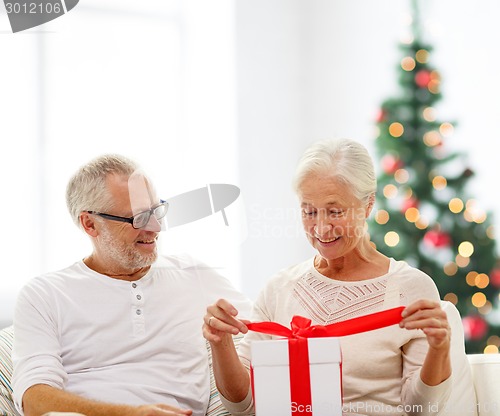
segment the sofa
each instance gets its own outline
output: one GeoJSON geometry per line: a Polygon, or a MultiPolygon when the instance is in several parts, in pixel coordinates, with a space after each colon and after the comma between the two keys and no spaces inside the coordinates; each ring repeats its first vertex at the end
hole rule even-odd
{"type": "MultiPolygon", "coordinates": [[[[500,354],[464,354],[464,347],[463,330],[459,313],[453,304],[443,301],[442,306],[447,314],[452,331],[452,352],[451,357],[454,377],[453,382],[453,392],[450,401],[450,408],[442,410],[438,415],[457,416],[500,416],[500,354]]],[[[11,326],[0,331],[0,415],[7,416],[19,416],[13,405],[11,396],[12,390],[10,382],[12,375],[12,368],[11,353],[13,338],[13,327],[11,326]]],[[[211,385],[210,400],[206,416],[231,416],[221,404],[213,377],[212,370],[210,379],[211,385]]],[[[240,337],[235,337],[235,344],[239,342],[240,337]]]]}

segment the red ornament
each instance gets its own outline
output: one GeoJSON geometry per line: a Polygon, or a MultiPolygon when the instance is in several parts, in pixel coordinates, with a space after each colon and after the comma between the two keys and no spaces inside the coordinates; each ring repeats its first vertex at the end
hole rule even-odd
{"type": "Polygon", "coordinates": [[[383,171],[387,174],[393,174],[399,169],[403,167],[403,164],[401,160],[393,155],[386,155],[382,158],[381,163],[383,171]]]}
{"type": "Polygon", "coordinates": [[[377,114],[376,121],[378,123],[382,122],[386,120],[387,113],[384,109],[380,109],[377,114]]]}
{"type": "Polygon", "coordinates": [[[410,197],[410,198],[405,199],[402,205],[401,210],[404,214],[409,208],[417,208],[419,205],[419,200],[410,197]]]}
{"type": "Polygon", "coordinates": [[[426,245],[437,248],[450,246],[451,242],[451,237],[446,233],[441,231],[435,230],[430,230],[424,235],[423,240],[426,245]]]}
{"type": "Polygon", "coordinates": [[[431,80],[432,79],[431,74],[428,70],[421,70],[416,73],[415,78],[415,82],[419,88],[427,88],[431,80]]]}
{"type": "Polygon", "coordinates": [[[491,284],[496,287],[500,287],[500,269],[498,268],[496,268],[491,271],[489,276],[491,284]]]}
{"type": "Polygon", "coordinates": [[[478,340],[482,338],[486,335],[488,329],[488,325],[486,321],[482,317],[478,315],[468,316],[462,318],[462,324],[463,326],[465,339],[470,340],[478,340]]]}

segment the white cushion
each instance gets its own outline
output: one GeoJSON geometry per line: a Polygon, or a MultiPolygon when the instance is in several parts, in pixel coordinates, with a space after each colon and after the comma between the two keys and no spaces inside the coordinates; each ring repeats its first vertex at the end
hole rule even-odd
{"type": "Polygon", "coordinates": [[[480,416],[496,416],[500,415],[500,401],[499,397],[500,391],[500,354],[469,354],[468,358],[471,368],[477,396],[477,402],[480,416]]]}

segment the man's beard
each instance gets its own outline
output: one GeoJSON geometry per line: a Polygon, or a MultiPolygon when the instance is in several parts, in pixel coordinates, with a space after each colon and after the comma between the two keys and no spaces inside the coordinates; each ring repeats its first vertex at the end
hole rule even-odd
{"type": "Polygon", "coordinates": [[[142,254],[132,246],[127,244],[122,241],[116,239],[112,234],[107,227],[103,227],[101,230],[100,236],[103,243],[106,247],[106,255],[114,262],[119,264],[123,268],[130,270],[138,269],[152,265],[157,260],[157,252],[156,248],[151,254],[142,254]]]}

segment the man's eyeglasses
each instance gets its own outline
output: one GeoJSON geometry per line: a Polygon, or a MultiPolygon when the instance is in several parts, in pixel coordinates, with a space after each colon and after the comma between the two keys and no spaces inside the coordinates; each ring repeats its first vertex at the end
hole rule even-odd
{"type": "Polygon", "coordinates": [[[160,204],[156,205],[147,211],[141,212],[131,217],[124,217],[107,214],[95,211],[85,211],[89,213],[100,216],[106,219],[117,221],[130,223],[134,229],[140,229],[146,226],[149,222],[152,214],[159,222],[167,214],[168,208],[168,202],[160,199],[160,204]]]}

